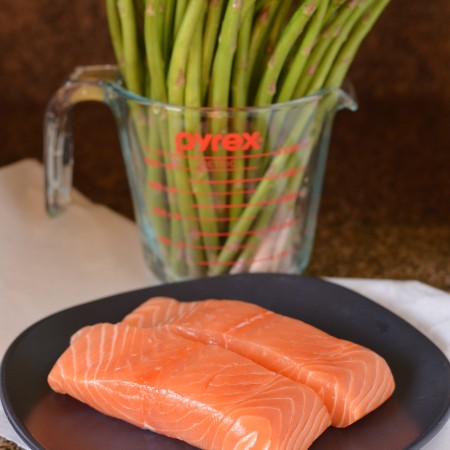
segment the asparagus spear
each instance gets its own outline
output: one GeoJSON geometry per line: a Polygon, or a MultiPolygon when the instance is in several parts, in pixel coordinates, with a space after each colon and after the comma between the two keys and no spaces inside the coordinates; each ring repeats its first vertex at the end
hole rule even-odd
{"type": "MultiPolygon", "coordinates": [[[[202,246],[206,256],[206,261],[196,261],[196,263],[201,265],[212,264],[215,260],[217,251],[220,247],[220,243],[217,236],[218,226],[218,220],[216,216],[210,185],[208,183],[209,178],[207,162],[199,151],[197,158],[192,158],[188,159],[189,169],[189,173],[191,177],[191,183],[197,205],[198,217],[190,219],[194,221],[194,226],[198,226],[203,235],[202,246]]],[[[185,125],[186,131],[194,133],[201,129],[202,125],[201,120],[201,114],[200,110],[195,108],[200,108],[202,103],[202,80],[201,76],[202,62],[202,42],[203,38],[202,27],[198,26],[195,33],[189,53],[187,69],[185,99],[185,105],[194,109],[186,109],[185,118],[185,125]]],[[[203,16],[199,23],[203,23],[203,16]]]]}
{"type": "Polygon", "coordinates": [[[173,44],[173,30],[175,26],[175,11],[177,0],[166,0],[165,10],[162,34],[163,32],[163,43],[162,48],[165,61],[170,60],[171,51],[173,44]]]}
{"type": "Polygon", "coordinates": [[[123,45],[122,28],[119,14],[117,6],[117,0],[106,0],[106,9],[108,21],[109,30],[112,44],[116,59],[118,63],[120,71],[123,73],[125,72],[124,62],[123,45]]]}
{"type": "MultiPolygon", "coordinates": [[[[210,90],[210,105],[215,108],[225,108],[229,106],[230,98],[231,78],[236,49],[236,45],[238,37],[239,27],[242,17],[242,9],[256,0],[229,0],[226,9],[219,35],[218,43],[213,63],[210,90]]],[[[228,122],[226,112],[221,112],[211,120],[211,130],[214,135],[225,134],[228,130],[228,122]]],[[[217,193],[222,194],[226,192],[228,175],[226,171],[220,171],[213,174],[217,193]]],[[[214,156],[217,158],[225,158],[227,153],[221,147],[214,156]]],[[[218,210],[218,216],[225,219],[226,210],[221,203],[218,210]]],[[[227,197],[221,197],[222,201],[227,197]]]]}
{"type": "Polygon", "coordinates": [[[250,46],[248,54],[248,62],[247,67],[249,79],[251,80],[251,88],[249,94],[249,104],[254,105],[254,97],[261,78],[267,58],[271,54],[279,35],[281,29],[284,23],[291,5],[289,1],[282,1],[276,2],[270,1],[263,4],[261,10],[259,11],[253,27],[250,46]]]}
{"type": "Polygon", "coordinates": [[[391,0],[377,0],[363,19],[357,24],[345,46],[339,54],[325,81],[325,85],[332,87],[340,87],[347,73],[348,69],[364,39],[372,28],[377,20],[391,0]]]}
{"type": "Polygon", "coordinates": [[[322,0],[319,4],[318,8],[314,15],[306,33],[300,44],[293,62],[284,81],[281,89],[277,97],[277,102],[280,103],[286,102],[292,99],[296,86],[314,46],[319,33],[322,28],[326,14],[329,9],[329,0],[322,0]]]}
{"type": "Polygon", "coordinates": [[[325,23],[328,23],[333,17],[342,5],[343,5],[349,0],[331,0],[331,2],[326,14],[325,19],[325,23]]]}
{"type": "Polygon", "coordinates": [[[307,89],[307,93],[316,92],[321,89],[329,73],[332,68],[337,55],[360,18],[370,5],[370,1],[365,3],[357,3],[349,17],[340,31],[338,36],[334,38],[332,42],[316,70],[307,89]]]}
{"type": "Polygon", "coordinates": [[[347,22],[358,4],[353,0],[347,0],[347,2],[339,9],[335,15],[325,26],[321,32],[320,38],[314,47],[303,72],[300,76],[297,83],[294,94],[294,98],[299,98],[312,91],[309,88],[312,79],[317,72],[317,69],[327,51],[332,44],[339,36],[340,32],[347,22]]]}
{"type": "Polygon", "coordinates": [[[161,37],[158,28],[158,24],[164,19],[164,13],[159,9],[164,0],[147,0],[147,3],[145,17],[145,33],[147,60],[148,67],[152,84],[154,87],[154,100],[165,102],[167,102],[168,97],[165,79],[165,63],[163,56],[161,37]]]}
{"type": "MultiPolygon", "coordinates": [[[[170,103],[174,105],[183,105],[185,98],[186,72],[188,53],[185,48],[190,46],[198,24],[205,11],[206,5],[206,0],[191,0],[187,8],[174,43],[168,74],[168,98],[170,103]]],[[[203,243],[198,226],[195,222],[198,216],[194,207],[195,199],[191,191],[191,174],[185,159],[179,158],[178,162],[179,166],[174,172],[175,184],[177,191],[178,204],[185,243],[193,243],[190,247],[185,248],[184,257],[189,261],[190,275],[197,276],[202,273],[202,269],[196,262],[205,260],[204,250],[202,248],[203,243]]],[[[182,115],[175,111],[169,111],[169,147],[172,153],[176,153],[176,135],[183,130],[182,115]]]]}
{"type": "MultiPolygon", "coordinates": [[[[263,106],[270,105],[277,91],[277,85],[279,76],[289,54],[294,44],[302,33],[311,17],[314,13],[317,5],[317,0],[304,0],[298,7],[282,34],[267,66],[258,89],[255,101],[256,106],[263,106]]],[[[267,118],[261,116],[258,118],[256,128],[261,134],[265,138],[268,133],[268,127],[267,118]]],[[[254,177],[259,173],[253,170],[249,171],[250,177],[254,177]]],[[[260,166],[264,169],[264,163],[260,166]]],[[[273,141],[269,141],[270,146],[273,141]]]]}
{"type": "Polygon", "coordinates": [[[204,33],[203,45],[202,80],[202,98],[204,101],[210,84],[211,68],[217,43],[217,39],[223,12],[224,0],[216,0],[211,2],[208,9],[204,33]]]}
{"type": "Polygon", "coordinates": [[[177,36],[178,33],[186,11],[188,4],[188,0],[176,0],[176,5],[174,21],[174,36],[177,36]]]}
{"type": "Polygon", "coordinates": [[[138,34],[136,18],[134,9],[133,0],[118,0],[118,9],[121,26],[122,34],[123,65],[124,75],[128,89],[138,94],[143,94],[143,69],[138,42],[138,34]]]}
{"type": "Polygon", "coordinates": [[[229,0],[227,5],[225,14],[220,31],[218,43],[213,62],[211,83],[210,88],[210,98],[209,102],[210,106],[217,108],[224,108],[229,106],[231,76],[236,47],[242,8],[242,1],[229,0]]]}
{"type": "MultiPolygon", "coordinates": [[[[232,103],[234,108],[243,108],[248,105],[249,87],[250,80],[248,68],[248,60],[255,6],[253,2],[251,8],[243,20],[239,34],[238,41],[236,59],[234,67],[232,90],[232,103]]],[[[238,151],[234,162],[232,174],[233,188],[230,198],[230,204],[235,206],[230,210],[230,218],[237,219],[240,215],[245,198],[244,191],[245,187],[242,180],[245,178],[245,166],[244,151],[238,151]]],[[[233,125],[234,131],[241,134],[246,131],[247,123],[247,111],[236,111],[233,125]]]]}
{"type": "Polygon", "coordinates": [[[298,8],[294,15],[289,22],[285,30],[282,34],[278,43],[262,77],[262,80],[259,86],[255,102],[256,106],[263,106],[271,104],[275,93],[276,95],[278,78],[288,55],[297,39],[302,33],[308,21],[315,11],[317,0],[305,0],[298,8]]]}
{"type": "MultiPolygon", "coordinates": [[[[170,239],[165,239],[161,241],[169,244],[169,263],[178,274],[183,274],[186,268],[178,254],[178,248],[173,245],[182,241],[181,223],[173,218],[179,214],[177,200],[172,188],[175,187],[175,179],[173,171],[168,168],[172,165],[168,149],[167,127],[159,115],[158,108],[154,108],[149,111],[149,133],[157,133],[159,137],[158,141],[154,138],[150,145],[151,152],[150,159],[155,166],[165,171],[165,181],[163,178],[161,185],[165,182],[168,188],[168,200],[167,209],[158,204],[153,215],[166,217],[170,225],[170,239]],[[163,157],[157,152],[159,142],[163,151],[163,157]],[[152,130],[153,126],[158,130],[152,130]]],[[[144,23],[144,29],[146,46],[147,68],[151,84],[152,99],[163,102],[167,102],[168,98],[165,75],[165,66],[162,48],[162,35],[159,31],[158,23],[163,21],[164,13],[160,7],[163,0],[146,0],[146,5],[144,23]]],[[[148,182],[155,183],[161,177],[155,177],[155,173],[148,172],[148,182]]],[[[153,191],[153,195],[157,195],[158,191],[149,186],[149,191],[153,191]]]]}

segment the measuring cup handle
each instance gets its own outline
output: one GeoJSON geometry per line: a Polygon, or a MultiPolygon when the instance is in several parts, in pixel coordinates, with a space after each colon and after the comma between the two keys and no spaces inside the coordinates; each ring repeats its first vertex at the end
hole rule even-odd
{"type": "Polygon", "coordinates": [[[48,214],[55,216],[65,209],[70,202],[74,158],[73,153],[72,124],[72,112],[73,106],[80,102],[87,101],[96,101],[105,102],[105,82],[116,82],[120,79],[117,66],[102,65],[104,66],[89,66],[76,68],[70,77],[52,97],[47,108],[44,124],[44,151],[46,198],[46,206],[48,214]]]}

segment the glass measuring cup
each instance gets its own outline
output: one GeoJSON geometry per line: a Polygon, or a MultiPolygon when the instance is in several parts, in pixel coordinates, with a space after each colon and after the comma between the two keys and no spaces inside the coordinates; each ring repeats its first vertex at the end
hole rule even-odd
{"type": "Polygon", "coordinates": [[[151,269],[161,280],[174,280],[231,273],[256,272],[301,273],[308,264],[312,249],[330,135],[335,112],[344,108],[357,109],[352,95],[341,89],[328,89],[294,101],[269,106],[232,109],[182,107],[153,101],[136,95],[123,88],[115,66],[79,67],[50,100],[45,121],[46,206],[51,216],[59,213],[69,204],[73,165],[70,112],[75,103],[88,100],[104,101],[111,109],[116,120],[136,217],[146,258],[151,269]]]}

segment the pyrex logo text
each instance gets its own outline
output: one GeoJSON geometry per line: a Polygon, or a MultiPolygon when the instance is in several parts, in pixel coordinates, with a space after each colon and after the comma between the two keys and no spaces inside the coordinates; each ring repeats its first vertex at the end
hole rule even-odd
{"type": "Polygon", "coordinates": [[[253,149],[260,149],[263,143],[263,139],[261,137],[259,132],[238,134],[237,133],[223,134],[219,134],[215,135],[211,134],[207,134],[204,136],[195,133],[179,132],[176,138],[176,144],[177,152],[181,154],[186,151],[194,150],[198,145],[198,149],[202,152],[204,152],[209,148],[212,152],[216,152],[221,148],[222,148],[229,152],[246,151],[253,149]]]}

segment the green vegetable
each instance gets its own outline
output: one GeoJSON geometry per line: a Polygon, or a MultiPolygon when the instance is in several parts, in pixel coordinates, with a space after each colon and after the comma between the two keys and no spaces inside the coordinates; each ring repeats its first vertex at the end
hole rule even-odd
{"type": "Polygon", "coordinates": [[[270,245],[270,251],[282,255],[295,237],[295,230],[283,229],[284,222],[295,221],[296,195],[285,195],[299,192],[314,161],[314,151],[323,135],[323,125],[337,101],[331,92],[318,103],[295,115],[283,111],[254,114],[249,108],[287,102],[329,88],[340,87],[361,44],[389,2],[382,0],[105,0],[112,45],[126,86],[131,91],[181,108],[139,107],[131,104],[130,112],[137,136],[148,164],[145,176],[149,185],[146,197],[147,209],[156,237],[161,243],[161,256],[176,278],[218,274],[261,267],[273,270],[284,268],[281,258],[262,265],[257,261],[264,261],[264,228],[276,232],[277,236],[270,245]],[[264,144],[247,149],[233,148],[233,163],[222,142],[216,148],[195,152],[195,158],[177,157],[175,170],[173,158],[177,153],[176,141],[181,131],[201,136],[231,133],[259,136],[264,144]],[[273,154],[277,149],[298,145],[301,141],[304,146],[301,152],[284,152],[273,154]],[[284,177],[272,177],[271,174],[289,174],[284,177]],[[201,107],[217,108],[208,111],[201,107]],[[227,108],[235,108],[232,115],[227,108]]]}

